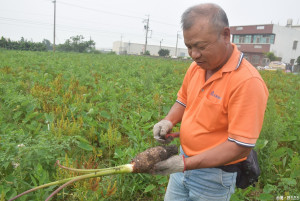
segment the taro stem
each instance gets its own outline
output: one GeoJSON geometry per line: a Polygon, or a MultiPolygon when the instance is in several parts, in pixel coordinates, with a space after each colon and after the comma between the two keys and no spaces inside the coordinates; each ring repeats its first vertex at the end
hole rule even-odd
{"type": "Polygon", "coordinates": [[[76,181],[77,181],[81,180],[78,178],[76,179],[74,179],[67,182],[58,188],[53,192],[51,194],[45,201],[48,201],[56,194],[61,190],[67,186],[71,184],[76,181]]]}
{"type": "Polygon", "coordinates": [[[61,168],[67,170],[79,173],[91,173],[105,171],[111,169],[111,168],[94,169],[79,169],[71,168],[64,166],[60,164],[59,160],[57,160],[55,164],[56,165],[57,165],[61,168]]]}
{"type": "Polygon", "coordinates": [[[46,184],[39,186],[24,192],[20,194],[9,200],[10,201],[12,201],[24,195],[37,190],[40,189],[54,185],[56,185],[64,183],[69,181],[74,180],[78,181],[79,180],[97,177],[102,176],[117,174],[128,173],[132,173],[133,171],[133,164],[125,164],[127,165],[123,165],[110,168],[100,169],[91,173],[79,176],[68,178],[60,180],[46,184]]]}

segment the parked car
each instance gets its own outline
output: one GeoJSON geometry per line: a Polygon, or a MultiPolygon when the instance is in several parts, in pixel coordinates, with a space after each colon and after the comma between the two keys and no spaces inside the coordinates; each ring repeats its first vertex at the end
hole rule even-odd
{"type": "Polygon", "coordinates": [[[285,70],[286,68],[286,64],[282,62],[278,61],[273,61],[271,62],[270,62],[268,66],[270,68],[268,69],[277,70],[285,70]]]}

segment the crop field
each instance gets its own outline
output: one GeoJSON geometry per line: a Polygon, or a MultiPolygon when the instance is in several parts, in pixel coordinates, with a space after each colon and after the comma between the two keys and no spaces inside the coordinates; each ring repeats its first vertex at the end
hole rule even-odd
{"type": "MultiPolygon", "coordinates": [[[[90,169],[111,167],[129,163],[139,153],[146,149],[157,145],[152,136],[153,125],[166,115],[176,99],[176,95],[190,62],[185,61],[137,56],[123,56],[104,54],[94,54],[34,52],[0,50],[0,201],[8,200],[20,193],[36,186],[79,174],[60,169],[54,165],[57,159],[64,166],[90,169]]],[[[260,71],[268,87],[270,93],[263,128],[255,149],[258,153],[262,175],[255,187],[249,187],[243,190],[237,188],[231,200],[287,200],[291,198],[300,201],[300,79],[299,75],[276,72],[260,71]]],[[[162,200],[168,181],[168,177],[145,174],[122,174],[94,178],[76,182],[61,191],[51,200],[162,200]]],[[[53,186],[27,194],[16,200],[45,200],[58,186],[53,186]]],[[[179,145],[178,138],[171,143],[179,145]]],[[[179,131],[179,125],[172,130],[179,131]]]]}

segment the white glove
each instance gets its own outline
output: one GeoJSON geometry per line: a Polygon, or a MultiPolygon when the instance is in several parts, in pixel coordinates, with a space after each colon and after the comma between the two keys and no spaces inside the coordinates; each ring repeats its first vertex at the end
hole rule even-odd
{"type": "Polygon", "coordinates": [[[177,156],[173,156],[166,160],[160,162],[154,165],[153,174],[158,175],[168,175],[177,172],[184,172],[186,167],[185,166],[185,159],[183,155],[175,155],[177,156]]]}
{"type": "Polygon", "coordinates": [[[156,139],[158,142],[163,143],[168,143],[171,141],[167,141],[165,138],[165,135],[171,131],[173,127],[173,124],[168,120],[161,120],[161,121],[154,125],[153,129],[154,139],[156,139]]]}

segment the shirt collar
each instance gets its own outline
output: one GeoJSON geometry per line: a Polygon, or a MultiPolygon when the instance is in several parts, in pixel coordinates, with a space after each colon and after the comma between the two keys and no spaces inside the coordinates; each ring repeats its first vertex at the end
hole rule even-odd
{"type": "Polygon", "coordinates": [[[242,61],[243,57],[243,53],[239,51],[235,44],[231,44],[233,47],[233,51],[230,57],[223,67],[221,69],[222,72],[230,72],[234,70],[237,70],[239,67],[242,61]]]}

